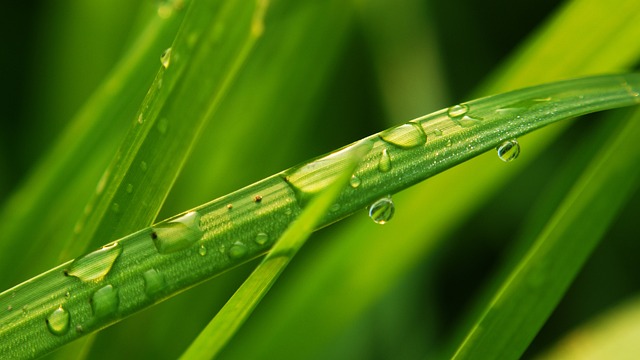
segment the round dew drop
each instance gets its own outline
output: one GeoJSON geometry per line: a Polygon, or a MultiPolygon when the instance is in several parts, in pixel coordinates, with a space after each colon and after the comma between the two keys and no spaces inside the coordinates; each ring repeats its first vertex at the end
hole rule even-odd
{"type": "Polygon", "coordinates": [[[449,108],[447,112],[448,116],[452,118],[456,118],[464,116],[469,110],[469,106],[465,104],[458,104],[460,105],[455,105],[449,108]]]}
{"type": "Polygon", "coordinates": [[[259,233],[256,235],[255,242],[256,244],[261,245],[265,245],[269,239],[268,235],[265,233],[259,233]]]}
{"type": "Polygon", "coordinates": [[[355,189],[356,188],[358,188],[361,184],[361,179],[355,175],[352,175],[349,182],[350,186],[355,189]]]}
{"type": "Polygon", "coordinates": [[[498,156],[501,160],[505,162],[509,162],[515,160],[519,156],[520,150],[520,145],[516,139],[512,139],[507,141],[506,141],[501,144],[496,148],[498,156]]]}
{"type": "Polygon", "coordinates": [[[165,290],[167,285],[164,275],[155,269],[150,269],[143,273],[143,277],[145,285],[145,292],[149,298],[155,298],[165,290]]]}
{"type": "Polygon", "coordinates": [[[380,224],[382,225],[388,222],[393,216],[395,212],[395,207],[393,202],[390,197],[386,197],[377,201],[369,207],[369,216],[376,224],[380,224]]]}
{"type": "Polygon", "coordinates": [[[198,252],[201,256],[205,256],[207,254],[207,250],[205,246],[204,245],[200,245],[198,252]]]}
{"type": "Polygon", "coordinates": [[[383,149],[378,165],[378,169],[382,172],[388,172],[391,168],[391,159],[387,149],[383,149]]]}
{"type": "Polygon", "coordinates": [[[68,311],[61,306],[60,306],[50,314],[47,317],[45,321],[48,329],[53,335],[60,336],[65,335],[69,331],[70,325],[70,315],[68,311]]]}
{"type": "Polygon", "coordinates": [[[229,250],[229,257],[233,259],[240,259],[245,257],[248,253],[248,249],[244,244],[240,242],[235,242],[229,250]]]}

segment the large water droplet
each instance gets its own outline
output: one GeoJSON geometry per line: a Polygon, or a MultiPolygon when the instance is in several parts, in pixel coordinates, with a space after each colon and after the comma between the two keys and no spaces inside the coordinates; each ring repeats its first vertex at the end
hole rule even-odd
{"type": "Polygon", "coordinates": [[[375,223],[380,224],[384,224],[390,220],[394,216],[395,210],[394,203],[390,197],[386,197],[381,199],[380,199],[370,206],[369,211],[369,216],[375,223]]]}
{"type": "Polygon", "coordinates": [[[169,67],[170,63],[171,54],[172,50],[171,48],[167,48],[161,55],[160,59],[162,66],[166,69],[169,67]]]}
{"type": "Polygon", "coordinates": [[[243,243],[239,242],[235,242],[231,247],[229,250],[229,256],[233,259],[240,259],[245,257],[248,253],[248,249],[243,243]]]}
{"type": "Polygon", "coordinates": [[[119,293],[118,289],[109,284],[101,288],[94,293],[91,299],[91,304],[93,315],[97,318],[104,318],[113,316],[117,314],[119,303],[119,293]]]}
{"type": "Polygon", "coordinates": [[[160,253],[169,253],[185,249],[190,247],[202,237],[203,233],[200,227],[200,215],[195,210],[175,218],[158,224],[153,227],[151,236],[155,246],[160,253]]]}
{"type": "Polygon", "coordinates": [[[265,245],[269,239],[268,235],[265,233],[258,233],[255,238],[255,240],[256,244],[261,245],[265,245]]]}
{"type": "Polygon", "coordinates": [[[91,300],[91,310],[93,311],[93,315],[97,318],[102,318],[114,316],[118,311],[118,307],[120,304],[120,297],[118,293],[118,289],[114,288],[113,285],[109,284],[101,288],[92,295],[91,300]]]}
{"type": "Polygon", "coordinates": [[[383,149],[378,165],[378,169],[382,172],[388,172],[391,168],[391,159],[387,149],[383,149]]]}
{"type": "Polygon", "coordinates": [[[383,140],[389,143],[402,148],[409,148],[422,145],[426,142],[426,136],[419,125],[411,123],[407,123],[384,131],[379,135],[383,140]]]}
{"type": "Polygon", "coordinates": [[[53,335],[61,336],[66,334],[69,330],[70,326],[70,315],[68,311],[61,306],[48,315],[45,321],[48,329],[53,335]]]}
{"type": "Polygon", "coordinates": [[[166,281],[164,275],[155,269],[150,269],[143,273],[143,275],[145,286],[145,292],[149,298],[153,299],[164,292],[167,286],[166,281]]]}
{"type": "Polygon", "coordinates": [[[496,148],[498,156],[501,160],[505,162],[509,162],[515,160],[519,156],[520,150],[520,145],[516,139],[512,139],[504,142],[496,148]]]}
{"type": "Polygon", "coordinates": [[[449,108],[447,112],[448,116],[452,118],[456,118],[464,116],[469,110],[469,106],[465,104],[458,104],[460,105],[455,105],[449,108]]]}
{"type": "Polygon", "coordinates": [[[350,186],[355,189],[356,188],[358,188],[361,184],[361,179],[355,175],[352,175],[349,182],[350,186]]]}
{"type": "Polygon", "coordinates": [[[100,249],[88,254],[73,261],[69,267],[65,272],[66,275],[76,277],[84,281],[100,280],[108,274],[117,258],[119,257],[122,252],[122,246],[117,242],[115,242],[104,246],[100,249]]]}

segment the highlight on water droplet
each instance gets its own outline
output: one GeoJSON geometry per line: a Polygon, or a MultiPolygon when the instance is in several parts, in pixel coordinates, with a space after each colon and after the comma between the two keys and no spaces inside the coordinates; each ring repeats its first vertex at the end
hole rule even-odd
{"type": "Polygon", "coordinates": [[[59,307],[50,314],[49,314],[45,320],[48,329],[53,335],[60,336],[65,335],[69,331],[70,325],[70,316],[69,312],[60,305],[59,307]]]}
{"type": "Polygon", "coordinates": [[[171,56],[172,48],[167,48],[161,55],[160,59],[162,66],[166,69],[168,68],[170,64],[170,60],[171,56]]]}
{"type": "Polygon", "coordinates": [[[207,249],[204,244],[201,244],[198,251],[199,255],[204,256],[207,254],[207,249]]]}
{"type": "Polygon", "coordinates": [[[370,206],[369,211],[369,217],[377,224],[384,224],[388,222],[393,216],[395,212],[395,207],[393,201],[389,196],[384,198],[380,199],[370,206]]]}
{"type": "Polygon", "coordinates": [[[358,188],[361,184],[361,179],[354,174],[355,175],[352,175],[349,181],[350,186],[355,189],[356,188],[358,188]]]}
{"type": "Polygon", "coordinates": [[[145,285],[145,292],[150,299],[154,299],[165,291],[167,285],[164,275],[155,269],[150,269],[143,273],[143,277],[145,285]]]}
{"type": "Polygon", "coordinates": [[[163,254],[169,253],[185,249],[190,247],[198,241],[202,236],[203,232],[200,226],[200,214],[194,210],[185,214],[153,226],[151,236],[157,251],[163,254]]]}
{"type": "Polygon", "coordinates": [[[460,105],[455,105],[449,108],[447,112],[448,116],[452,118],[456,118],[464,116],[469,110],[469,106],[465,104],[458,104],[460,105]]]}
{"type": "Polygon", "coordinates": [[[109,284],[101,288],[95,292],[90,300],[93,314],[97,318],[103,318],[110,317],[116,315],[118,310],[119,304],[119,293],[118,289],[109,284]]]}
{"type": "Polygon", "coordinates": [[[389,143],[402,148],[411,148],[426,143],[426,136],[421,127],[417,124],[411,123],[407,123],[384,131],[379,135],[382,140],[389,143]]]}
{"type": "Polygon", "coordinates": [[[262,233],[258,233],[255,238],[255,243],[259,245],[265,245],[269,239],[268,235],[266,233],[260,232],[262,233]]]}
{"type": "Polygon", "coordinates": [[[228,253],[230,258],[235,259],[240,259],[245,257],[248,253],[248,248],[241,242],[235,242],[230,248],[228,253]]]}
{"type": "Polygon", "coordinates": [[[378,169],[382,172],[388,172],[391,168],[391,159],[389,154],[386,148],[382,150],[381,156],[378,165],[378,169]]]}
{"type": "Polygon", "coordinates": [[[496,148],[498,156],[501,160],[505,162],[509,162],[515,160],[519,156],[520,150],[520,145],[516,139],[513,139],[505,141],[496,148]]]}
{"type": "Polygon", "coordinates": [[[108,244],[97,250],[77,259],[72,262],[67,270],[65,270],[65,275],[76,277],[84,281],[93,281],[100,280],[108,274],[116,260],[122,252],[122,246],[117,242],[108,244]]]}
{"type": "Polygon", "coordinates": [[[164,134],[166,134],[168,127],[168,123],[169,123],[167,118],[162,118],[160,119],[159,119],[157,124],[156,127],[159,133],[164,134]]]}

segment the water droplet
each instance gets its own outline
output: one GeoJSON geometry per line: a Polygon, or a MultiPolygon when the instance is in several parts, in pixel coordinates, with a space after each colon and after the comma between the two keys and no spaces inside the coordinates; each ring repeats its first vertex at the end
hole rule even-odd
{"type": "Polygon", "coordinates": [[[361,184],[361,179],[355,175],[352,175],[349,182],[350,186],[355,189],[356,188],[358,188],[361,184]]]}
{"type": "Polygon", "coordinates": [[[448,140],[447,141],[446,146],[449,147],[453,146],[452,145],[452,141],[450,139],[448,140]]]}
{"type": "Polygon", "coordinates": [[[407,123],[384,131],[379,135],[384,141],[402,148],[410,148],[424,144],[426,141],[426,136],[419,125],[411,123],[407,123]]]}
{"type": "Polygon", "coordinates": [[[520,145],[516,139],[512,139],[504,142],[496,148],[498,156],[501,160],[505,162],[509,162],[515,160],[519,156],[520,150],[520,145]]]}
{"type": "Polygon", "coordinates": [[[140,164],[140,169],[145,173],[148,168],[148,166],[146,162],[144,161],[143,160],[140,164]]]}
{"type": "Polygon", "coordinates": [[[119,213],[120,211],[120,205],[117,203],[113,203],[111,207],[112,211],[115,213],[119,213]]]}
{"type": "Polygon", "coordinates": [[[126,192],[130,194],[132,193],[134,188],[132,184],[128,183],[130,184],[127,184],[126,188],[126,192]]]}
{"type": "Polygon", "coordinates": [[[7,307],[7,311],[12,311],[13,310],[13,306],[12,305],[8,305],[7,307]]]}
{"type": "Polygon", "coordinates": [[[172,49],[171,48],[167,48],[161,55],[160,59],[162,66],[166,69],[169,67],[172,49]]]}
{"type": "Polygon", "coordinates": [[[333,204],[330,208],[329,211],[332,212],[336,212],[340,210],[341,206],[342,205],[335,203],[337,204],[333,204]]]}
{"type": "Polygon", "coordinates": [[[517,111],[517,112],[528,109],[536,105],[549,102],[551,100],[551,96],[546,98],[535,98],[520,100],[509,104],[497,110],[499,112],[512,112],[517,111]]]}
{"type": "Polygon", "coordinates": [[[388,172],[391,168],[391,159],[389,154],[388,153],[387,149],[383,149],[378,165],[378,169],[382,172],[388,172]]]}
{"type": "Polygon", "coordinates": [[[233,259],[240,259],[245,257],[248,253],[248,249],[243,243],[239,242],[235,242],[231,247],[229,250],[229,257],[233,259]]]}
{"type": "Polygon", "coordinates": [[[158,0],[157,15],[163,19],[167,19],[172,16],[174,12],[179,10],[183,8],[184,4],[184,0],[158,0]]]}
{"type": "Polygon", "coordinates": [[[160,119],[159,119],[156,127],[158,131],[162,134],[166,134],[168,126],[168,122],[167,118],[162,118],[160,119]]]}
{"type": "Polygon", "coordinates": [[[75,326],[76,333],[80,334],[84,332],[83,326],[80,324],[79,324],[75,326]]]}
{"type": "Polygon", "coordinates": [[[29,309],[27,305],[25,305],[22,307],[22,311],[23,315],[24,316],[28,315],[29,309]]]}
{"type": "Polygon", "coordinates": [[[194,211],[192,211],[178,217],[155,225],[151,236],[158,252],[165,254],[185,249],[190,247],[202,237],[203,233],[200,227],[200,214],[194,211]]]}
{"type": "Polygon", "coordinates": [[[465,104],[458,104],[460,105],[455,105],[449,108],[447,112],[448,116],[452,118],[456,118],[464,116],[469,110],[469,106],[465,104]]]}
{"type": "Polygon", "coordinates": [[[369,217],[377,224],[384,224],[390,220],[393,216],[395,212],[395,208],[392,199],[389,197],[385,197],[375,202],[369,209],[369,217]]]}
{"type": "Polygon", "coordinates": [[[439,129],[435,128],[437,129],[433,129],[433,131],[434,135],[438,136],[442,136],[443,135],[443,131],[439,129]]]}
{"type": "Polygon", "coordinates": [[[155,269],[150,269],[143,273],[143,275],[145,286],[145,292],[149,298],[153,299],[164,292],[167,286],[166,281],[164,275],[155,269]]]}
{"type": "Polygon", "coordinates": [[[90,253],[73,261],[69,267],[65,272],[66,275],[76,277],[84,281],[100,280],[108,274],[117,258],[119,257],[122,252],[122,246],[117,242],[115,242],[104,246],[98,250],[90,253]]]}
{"type": "Polygon", "coordinates": [[[139,124],[143,124],[144,123],[144,119],[142,113],[138,115],[137,121],[139,124]]]}
{"type": "Polygon", "coordinates": [[[228,210],[232,210],[233,208],[233,204],[230,203],[226,205],[226,207],[228,210]]]}
{"type": "Polygon", "coordinates": [[[269,239],[268,235],[265,233],[259,233],[256,235],[255,242],[256,244],[261,245],[265,245],[269,239]]]}
{"type": "Polygon", "coordinates": [[[66,291],[65,296],[65,298],[69,299],[71,295],[69,291],[66,291]]]}
{"type": "Polygon", "coordinates": [[[477,125],[480,120],[481,119],[471,117],[467,115],[464,116],[458,119],[454,119],[454,120],[459,126],[467,128],[470,127],[477,125]]]}
{"type": "Polygon", "coordinates": [[[205,246],[203,245],[201,245],[198,251],[198,252],[201,256],[205,256],[207,254],[207,250],[205,246]]]}
{"type": "Polygon", "coordinates": [[[93,315],[97,318],[104,318],[113,316],[117,313],[119,304],[119,291],[110,284],[101,288],[94,293],[91,299],[91,304],[93,315]]]}
{"type": "Polygon", "coordinates": [[[70,319],[70,313],[61,306],[60,306],[50,314],[47,317],[45,321],[50,332],[55,335],[60,336],[65,335],[69,331],[70,319]]]}

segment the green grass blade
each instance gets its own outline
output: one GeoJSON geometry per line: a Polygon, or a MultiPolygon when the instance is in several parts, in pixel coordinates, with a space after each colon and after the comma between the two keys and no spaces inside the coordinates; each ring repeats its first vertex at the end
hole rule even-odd
{"type": "MultiPolygon", "coordinates": [[[[24,336],[34,340],[29,356],[43,353],[88,333],[101,329],[131,314],[263,253],[319,192],[329,186],[350,164],[351,153],[360,148],[356,143],[327,155],[295,167],[221,198],[137,232],[77,259],[66,263],[0,294],[0,308],[22,309],[26,316],[18,311],[0,313],[0,323],[5,324],[0,334],[8,340],[0,344],[2,353],[20,356],[19,344],[24,336]],[[62,328],[50,332],[44,324],[53,316],[62,328]],[[256,240],[262,234],[267,234],[267,241],[256,240]],[[63,317],[61,308],[72,315],[63,317]]],[[[640,73],[586,78],[543,85],[476,100],[434,113],[361,140],[372,147],[355,173],[350,187],[341,193],[337,205],[322,220],[321,225],[328,225],[379,199],[498,146],[506,139],[519,136],[555,121],[589,112],[637,104],[639,99],[640,73]]]]}
{"type": "Polygon", "coordinates": [[[640,135],[640,113],[636,112],[627,124],[595,159],[563,202],[529,251],[496,293],[487,308],[470,330],[453,357],[457,359],[514,359],[520,357],[555,307],[571,282],[598,243],[606,229],[626,200],[637,187],[639,172],[634,165],[640,161],[640,149],[637,145],[637,140],[640,135]]]}
{"type": "Polygon", "coordinates": [[[195,340],[180,359],[203,359],[215,357],[250,315],[275,282],[327,212],[347,183],[356,167],[369,150],[370,144],[365,142],[348,157],[346,167],[341,172],[320,194],[312,200],[308,206],[288,228],[278,240],[264,259],[260,264],[195,340]]]}
{"type": "Polygon", "coordinates": [[[174,34],[182,18],[181,13],[168,19],[151,18],[132,43],[124,58],[115,67],[105,82],[78,113],[53,147],[39,163],[31,174],[2,206],[0,220],[0,268],[5,275],[1,281],[4,286],[9,286],[25,276],[41,271],[63,260],[52,254],[59,253],[65,241],[71,236],[75,222],[80,216],[88,198],[95,190],[96,184],[122,138],[123,131],[133,118],[156,71],[159,49],[164,48],[168,38],[174,34]],[[51,211],[52,204],[64,211],[51,211]],[[15,264],[28,264],[31,266],[16,268],[15,264]],[[34,219],[38,219],[38,226],[34,226],[34,219]],[[27,247],[23,239],[29,239],[27,247]]]}

